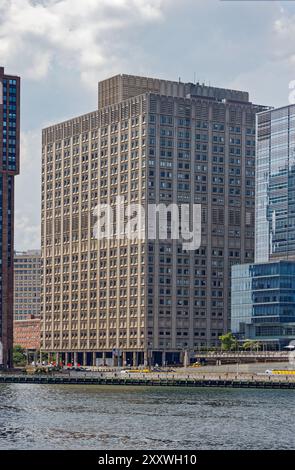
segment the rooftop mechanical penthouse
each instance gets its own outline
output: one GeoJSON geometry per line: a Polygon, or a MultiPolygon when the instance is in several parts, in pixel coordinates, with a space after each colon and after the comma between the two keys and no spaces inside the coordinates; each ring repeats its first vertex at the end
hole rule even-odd
{"type": "Polygon", "coordinates": [[[252,262],[254,258],[255,135],[255,115],[264,108],[251,103],[246,92],[126,75],[119,75],[99,83],[98,109],[90,113],[44,129],[42,133],[42,349],[50,353],[56,352],[62,361],[92,365],[104,363],[124,364],[175,363],[182,361],[185,354],[218,344],[220,335],[228,330],[230,309],[230,265],[252,262]],[[93,211],[98,204],[107,204],[114,208],[119,195],[126,206],[135,203],[146,207],[150,204],[201,204],[201,247],[196,250],[184,251],[179,240],[164,240],[96,239],[92,232],[95,221],[93,211]]]}

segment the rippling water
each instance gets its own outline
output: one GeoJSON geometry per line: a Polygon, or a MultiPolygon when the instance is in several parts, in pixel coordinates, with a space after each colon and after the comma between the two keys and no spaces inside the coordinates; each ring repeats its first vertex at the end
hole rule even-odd
{"type": "Polygon", "coordinates": [[[295,448],[294,418],[295,392],[286,390],[186,389],[166,388],[71,386],[10,384],[0,386],[0,449],[291,449],[295,448]]]}

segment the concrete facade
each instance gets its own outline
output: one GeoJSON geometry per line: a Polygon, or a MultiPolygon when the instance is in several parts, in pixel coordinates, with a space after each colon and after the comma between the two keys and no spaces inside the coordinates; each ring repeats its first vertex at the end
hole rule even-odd
{"type": "Polygon", "coordinates": [[[25,320],[32,317],[40,317],[41,285],[41,251],[37,250],[30,250],[23,252],[15,252],[14,257],[14,321],[25,320]]]}
{"type": "Polygon", "coordinates": [[[194,351],[218,345],[220,335],[228,330],[230,310],[230,271],[232,265],[254,260],[255,130],[255,114],[263,108],[248,102],[248,93],[176,82],[152,81],[144,77],[117,76],[99,86],[99,110],[44,129],[42,133],[42,312],[41,341],[43,351],[60,353],[64,360],[88,364],[111,362],[122,364],[173,363],[181,361],[194,351]],[[185,251],[177,240],[131,240],[125,239],[97,240],[93,233],[95,218],[93,211],[98,203],[106,203],[115,208],[117,196],[122,196],[125,205],[138,202],[147,208],[148,204],[201,204],[202,222],[202,240],[199,250],[185,251]],[[133,82],[131,90],[122,92],[122,84],[133,82]],[[159,85],[161,91],[149,90],[159,85]],[[148,83],[145,93],[143,83],[148,83]],[[140,91],[140,96],[130,96],[140,91]],[[134,82],[138,87],[134,92],[134,82]]]}

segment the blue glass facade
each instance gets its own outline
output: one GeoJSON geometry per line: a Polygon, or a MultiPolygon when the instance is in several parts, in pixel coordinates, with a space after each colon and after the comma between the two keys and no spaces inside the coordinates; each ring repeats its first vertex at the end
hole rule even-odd
{"type": "Polygon", "coordinates": [[[273,262],[232,266],[231,330],[234,334],[241,339],[252,339],[271,344],[280,348],[288,344],[291,340],[295,338],[295,262],[289,261],[275,261],[273,262]]]}
{"type": "Polygon", "coordinates": [[[231,328],[240,339],[253,339],[269,343],[273,346],[282,347],[295,338],[295,105],[266,111],[257,114],[256,136],[255,213],[255,264],[235,266],[232,269],[231,328]]]}
{"type": "Polygon", "coordinates": [[[17,169],[17,79],[3,79],[3,113],[2,117],[3,121],[2,144],[2,169],[15,172],[17,169]]]}
{"type": "Polygon", "coordinates": [[[257,140],[256,163],[256,219],[255,242],[255,262],[265,262],[272,258],[288,258],[292,256],[295,260],[295,106],[285,107],[257,114],[257,140]]]}

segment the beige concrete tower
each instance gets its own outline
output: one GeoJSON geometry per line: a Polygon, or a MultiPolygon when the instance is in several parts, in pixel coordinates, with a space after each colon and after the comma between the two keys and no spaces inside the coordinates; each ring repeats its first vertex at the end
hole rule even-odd
{"type": "Polygon", "coordinates": [[[262,109],[250,103],[246,92],[123,75],[99,83],[99,110],[44,129],[42,135],[42,348],[49,352],[58,352],[63,360],[88,364],[113,363],[133,364],[179,362],[185,353],[217,345],[219,335],[228,329],[230,305],[230,265],[253,260],[254,240],[255,114],[262,109]],[[115,206],[120,195],[123,205],[140,204],[147,209],[148,204],[202,204],[202,241],[199,250],[185,251],[177,240],[131,240],[126,237],[97,240],[93,232],[95,221],[93,211],[97,204],[115,206]]]}

